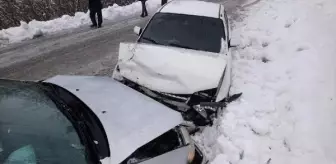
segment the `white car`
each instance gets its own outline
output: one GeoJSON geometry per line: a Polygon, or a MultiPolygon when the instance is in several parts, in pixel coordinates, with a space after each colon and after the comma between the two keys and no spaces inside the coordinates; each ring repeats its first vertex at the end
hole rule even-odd
{"type": "Polygon", "coordinates": [[[180,113],[174,111],[144,95],[108,77],[70,76],[57,76],[42,82],[30,82],[7,80],[0,80],[0,163],[5,164],[116,164],[203,164],[207,162],[203,154],[196,146],[184,127],[180,125],[183,120],[180,113]]]}
{"type": "MultiPolygon", "coordinates": [[[[209,113],[206,111],[214,111],[215,109],[201,107],[199,102],[224,102],[228,98],[231,82],[231,71],[232,67],[231,60],[231,47],[229,21],[223,5],[209,2],[186,0],[180,1],[173,1],[167,4],[157,11],[145,28],[135,27],[134,32],[140,36],[136,43],[120,43],[118,63],[113,73],[114,78],[135,89],[165,104],[174,109],[183,113],[186,120],[195,119],[209,118],[209,113]]],[[[210,123],[207,121],[199,124],[205,124],[210,123]]]]}

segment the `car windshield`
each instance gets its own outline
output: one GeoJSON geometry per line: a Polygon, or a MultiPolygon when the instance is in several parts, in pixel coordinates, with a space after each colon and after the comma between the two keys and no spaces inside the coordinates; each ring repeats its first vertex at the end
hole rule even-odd
{"type": "Polygon", "coordinates": [[[0,163],[5,164],[83,164],[88,163],[86,158],[85,149],[73,125],[63,114],[50,98],[34,83],[15,82],[4,80],[0,80],[0,163]]]}
{"type": "Polygon", "coordinates": [[[139,41],[140,42],[171,46],[204,51],[219,53],[221,49],[221,38],[225,39],[224,29],[223,23],[221,19],[208,17],[188,15],[181,14],[163,13],[157,13],[152,19],[146,28],[142,36],[139,41]]]}

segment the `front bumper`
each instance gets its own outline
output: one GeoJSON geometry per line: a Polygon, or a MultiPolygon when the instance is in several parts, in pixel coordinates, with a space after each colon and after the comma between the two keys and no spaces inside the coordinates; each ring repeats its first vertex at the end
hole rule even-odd
{"type": "Polygon", "coordinates": [[[212,108],[202,108],[198,102],[212,102],[213,98],[212,95],[214,95],[217,89],[211,89],[204,91],[197,92],[193,94],[187,94],[181,95],[166,93],[159,92],[151,90],[121,76],[118,70],[118,67],[116,67],[112,77],[116,80],[131,88],[132,88],[145,95],[150,97],[159,102],[176,111],[180,112],[182,115],[184,120],[188,121],[192,121],[195,125],[200,126],[205,126],[213,123],[213,119],[217,114],[220,110],[212,108]]]}

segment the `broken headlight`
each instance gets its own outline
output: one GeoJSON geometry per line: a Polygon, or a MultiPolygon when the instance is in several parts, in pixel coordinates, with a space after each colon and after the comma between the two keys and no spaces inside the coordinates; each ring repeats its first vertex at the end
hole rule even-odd
{"type": "Polygon", "coordinates": [[[200,115],[204,118],[207,119],[211,119],[212,116],[217,115],[219,111],[226,107],[226,103],[222,102],[201,102],[200,104],[196,105],[193,106],[193,109],[200,115]]]}
{"type": "Polygon", "coordinates": [[[188,163],[189,164],[190,164],[194,161],[195,155],[195,150],[196,152],[194,144],[189,145],[190,148],[188,149],[190,149],[188,155],[187,159],[188,163]]]}
{"type": "Polygon", "coordinates": [[[207,112],[202,106],[198,105],[194,105],[193,107],[197,113],[199,113],[202,117],[207,118],[208,118],[208,116],[207,112]]]}
{"type": "Polygon", "coordinates": [[[207,90],[197,92],[191,95],[188,101],[187,102],[188,105],[191,106],[197,105],[201,102],[212,102],[215,98],[215,96],[217,89],[215,88],[207,90]]]}

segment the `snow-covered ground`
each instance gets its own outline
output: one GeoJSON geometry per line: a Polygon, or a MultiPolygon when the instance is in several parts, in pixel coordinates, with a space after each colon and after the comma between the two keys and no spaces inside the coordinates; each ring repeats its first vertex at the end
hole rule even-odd
{"type": "Polygon", "coordinates": [[[243,92],[242,98],[238,101],[230,104],[223,115],[217,121],[215,126],[206,128],[203,132],[194,137],[201,146],[206,150],[206,154],[214,164],[336,164],[336,33],[336,0],[263,0],[247,9],[245,21],[235,24],[236,29],[233,33],[240,34],[242,43],[238,50],[234,52],[233,83],[232,93],[243,92]]]}
{"type": "MultiPolygon", "coordinates": [[[[81,26],[90,24],[91,22],[89,16],[89,12],[86,13],[82,12],[77,12],[74,16],[64,15],[62,17],[47,21],[38,21],[34,20],[28,23],[22,21],[20,26],[6,29],[0,30],[0,45],[3,44],[14,43],[29,39],[32,39],[43,35],[57,32],[68,29],[77,28],[81,26]]],[[[114,20],[118,18],[133,15],[137,13],[141,12],[141,5],[140,0],[136,2],[126,6],[119,6],[116,4],[102,10],[103,18],[105,20],[114,20]]],[[[148,0],[146,4],[148,10],[157,9],[160,5],[162,0],[148,0]]]]}

